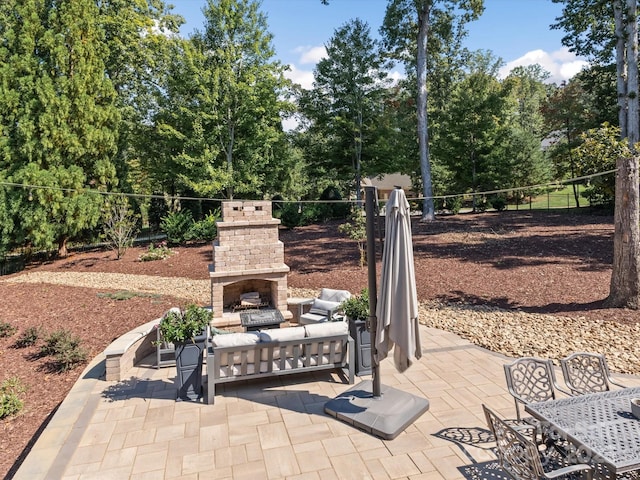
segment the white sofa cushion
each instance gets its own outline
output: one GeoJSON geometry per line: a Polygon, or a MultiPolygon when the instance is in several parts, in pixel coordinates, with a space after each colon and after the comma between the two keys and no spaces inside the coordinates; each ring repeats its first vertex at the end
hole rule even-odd
{"type": "Polygon", "coordinates": [[[306,333],[305,329],[302,325],[297,327],[279,328],[260,330],[259,334],[261,342],[277,341],[281,341],[301,339],[305,337],[306,333]]]}
{"type": "Polygon", "coordinates": [[[340,305],[340,302],[319,299],[315,299],[309,311],[309,313],[315,314],[326,315],[329,311],[337,309],[340,305]]]}
{"type": "Polygon", "coordinates": [[[336,335],[340,335],[348,333],[348,323],[343,321],[337,321],[335,322],[326,322],[306,325],[302,328],[304,328],[306,333],[306,337],[319,337],[336,335]]]}
{"type": "MultiPolygon", "coordinates": [[[[255,345],[259,343],[261,337],[255,332],[239,333],[220,334],[212,336],[212,342],[215,355],[215,347],[238,347],[255,345]]],[[[243,363],[252,364],[255,362],[255,350],[251,350],[243,352],[225,353],[220,354],[220,365],[225,366],[238,365],[243,363]]]]}
{"type": "MultiPolygon", "coordinates": [[[[275,329],[268,329],[260,331],[261,342],[267,342],[272,341],[279,342],[291,340],[301,340],[305,338],[306,332],[304,327],[300,326],[298,327],[294,327],[275,329]]],[[[293,357],[295,348],[298,347],[299,356],[301,353],[301,347],[295,344],[288,346],[284,349],[277,347],[273,349],[273,359],[276,360],[280,359],[282,350],[284,353],[285,357],[293,357]]],[[[261,355],[261,359],[263,362],[269,360],[267,350],[262,350],[261,355]]]]}
{"type": "Polygon", "coordinates": [[[339,290],[326,288],[322,288],[319,298],[323,300],[327,300],[335,302],[341,303],[351,297],[351,293],[346,290],[339,290]]]}

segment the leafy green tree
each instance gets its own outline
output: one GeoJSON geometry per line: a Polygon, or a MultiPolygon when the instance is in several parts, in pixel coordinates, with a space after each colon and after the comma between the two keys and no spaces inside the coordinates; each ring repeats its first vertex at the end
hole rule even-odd
{"type": "MultiPolygon", "coordinates": [[[[581,142],[580,134],[592,126],[592,111],[589,104],[587,92],[583,89],[582,82],[576,78],[554,90],[543,105],[542,111],[545,118],[551,141],[548,154],[554,163],[557,178],[564,179],[578,177],[577,159],[573,156],[573,151],[581,142]]],[[[573,182],[573,190],[575,202],[579,207],[579,197],[577,185],[573,182]]]]}
{"type": "Polygon", "coordinates": [[[614,221],[614,246],[613,265],[608,304],[614,307],[640,308],[640,202],[639,157],[635,147],[640,139],[640,109],[638,85],[638,9],[637,0],[614,0],[610,2],[595,0],[553,0],[563,4],[563,15],[555,26],[563,29],[567,33],[562,42],[573,49],[576,53],[588,56],[600,65],[606,65],[612,58],[612,52],[615,52],[616,80],[618,103],[618,114],[621,138],[626,139],[629,145],[629,155],[617,158],[614,221]]]}
{"type": "MultiPolygon", "coordinates": [[[[202,126],[202,136],[213,136],[221,153],[210,151],[207,155],[189,159],[199,171],[224,172],[227,177],[224,181],[227,198],[232,198],[237,192],[247,196],[264,196],[264,178],[269,172],[276,144],[283,139],[280,112],[290,109],[289,103],[280,99],[287,93],[288,83],[283,75],[284,67],[273,58],[272,35],[268,33],[266,17],[259,9],[259,3],[252,0],[209,0],[203,11],[205,16],[205,30],[194,35],[192,40],[196,49],[204,59],[202,73],[213,88],[206,89],[215,97],[210,99],[211,110],[206,114],[215,116],[215,121],[202,126]]],[[[205,193],[210,191],[208,175],[195,178],[187,183],[196,193],[205,193]]],[[[194,77],[196,87],[202,83],[194,77]]],[[[201,93],[205,95],[205,88],[200,88],[201,93]]]]}
{"type": "Polygon", "coordinates": [[[109,189],[116,183],[115,168],[111,160],[116,150],[116,135],[119,119],[113,86],[106,76],[103,59],[106,54],[103,34],[97,21],[98,11],[95,2],[88,0],[71,2],[11,1],[0,4],[0,17],[8,21],[3,26],[4,41],[0,55],[0,107],[3,137],[1,165],[9,181],[38,188],[15,189],[10,192],[9,199],[16,226],[14,233],[17,244],[27,243],[35,248],[50,248],[56,243],[60,256],[66,255],[68,240],[97,225],[103,198],[97,192],[109,189]]]}
{"type": "Polygon", "coordinates": [[[346,170],[352,175],[357,201],[361,199],[360,187],[364,163],[373,156],[372,149],[376,137],[373,133],[376,129],[381,112],[380,105],[384,94],[387,73],[383,68],[383,61],[379,53],[378,42],[371,38],[368,24],[356,18],[339,27],[326,45],[327,57],[319,61],[314,72],[314,87],[301,98],[302,111],[312,120],[312,129],[322,135],[330,136],[339,148],[333,151],[334,156],[328,158],[327,163],[335,165],[337,170],[344,170],[343,164],[351,166],[346,170]]]}
{"type": "MultiPolygon", "coordinates": [[[[601,127],[588,130],[580,134],[581,143],[572,150],[572,156],[575,160],[577,173],[581,175],[596,175],[602,172],[614,170],[616,166],[616,160],[621,157],[626,157],[630,155],[628,143],[619,139],[620,129],[605,123],[601,127]]],[[[589,180],[589,186],[583,194],[596,204],[600,203],[609,204],[613,202],[615,194],[615,175],[596,176],[589,180]]]]}
{"type": "MultiPolygon", "coordinates": [[[[505,123],[507,116],[507,106],[500,83],[496,77],[500,62],[490,54],[478,53],[475,58],[471,70],[465,79],[457,84],[451,98],[449,109],[449,119],[445,127],[448,133],[448,141],[440,143],[440,151],[436,150],[446,163],[453,175],[453,187],[457,192],[469,190],[473,192],[493,189],[499,186],[503,175],[499,175],[500,161],[494,154],[495,148],[505,134],[505,123]]],[[[476,199],[474,195],[474,210],[476,207],[476,199]]]]}
{"type": "Polygon", "coordinates": [[[463,26],[467,22],[478,17],[483,10],[483,0],[389,0],[382,29],[386,45],[395,58],[405,62],[408,71],[415,72],[416,89],[417,132],[419,148],[419,160],[424,198],[422,216],[422,221],[432,221],[435,216],[433,197],[431,166],[429,148],[429,125],[427,113],[428,79],[428,65],[450,65],[458,56],[453,48],[458,45],[465,34],[463,26]],[[443,52],[449,54],[449,60],[444,60],[447,56],[443,52]]]}

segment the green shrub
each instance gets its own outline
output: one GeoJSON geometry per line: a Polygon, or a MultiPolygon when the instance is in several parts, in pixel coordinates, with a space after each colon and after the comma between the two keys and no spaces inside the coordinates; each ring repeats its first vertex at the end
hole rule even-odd
{"type": "Polygon", "coordinates": [[[125,255],[127,249],[132,245],[139,230],[138,220],[138,216],[134,214],[126,197],[115,197],[115,198],[104,214],[103,234],[106,242],[111,249],[115,251],[118,259],[125,255]]]}
{"type": "Polygon", "coordinates": [[[213,317],[211,310],[200,307],[194,304],[189,304],[184,311],[177,308],[173,308],[164,315],[160,323],[160,331],[164,340],[171,343],[178,342],[184,342],[191,340],[200,335],[210,323],[213,317]]]}
{"type": "Polygon", "coordinates": [[[39,337],[39,331],[38,327],[29,327],[20,335],[18,339],[15,343],[16,347],[23,348],[34,345],[36,344],[39,337]]]}
{"type": "Polygon", "coordinates": [[[188,232],[193,224],[193,218],[191,213],[188,209],[176,212],[172,212],[162,218],[161,226],[161,230],[166,234],[168,243],[171,245],[176,245],[184,243],[187,239],[188,232]]]}
{"type": "Polygon", "coordinates": [[[491,198],[490,201],[492,208],[493,208],[498,211],[503,211],[506,209],[507,203],[506,199],[502,196],[498,195],[491,198]]]}
{"type": "Polygon", "coordinates": [[[16,327],[9,323],[8,322],[0,321],[0,338],[3,338],[11,336],[17,331],[17,327],[16,327]]]}
{"type": "Polygon", "coordinates": [[[341,307],[345,315],[352,320],[360,320],[367,319],[369,315],[369,300],[368,289],[363,289],[359,295],[355,295],[341,303],[341,307]]]}
{"type": "Polygon", "coordinates": [[[301,215],[300,211],[299,204],[295,203],[285,203],[282,207],[280,211],[280,219],[283,226],[287,228],[294,228],[301,225],[301,215]]]}
{"type": "Polygon", "coordinates": [[[23,402],[20,397],[24,393],[25,389],[17,377],[10,377],[2,382],[0,385],[0,419],[17,414],[23,407],[23,402]]]}
{"type": "Polygon", "coordinates": [[[75,336],[67,330],[61,329],[51,333],[45,340],[45,344],[40,349],[41,354],[47,356],[52,356],[54,360],[54,365],[57,371],[62,372],[70,370],[86,360],[87,354],[80,346],[81,339],[75,336]]]}
{"type": "Polygon", "coordinates": [[[162,241],[155,246],[152,242],[149,246],[147,251],[139,255],[138,260],[144,262],[149,261],[162,260],[172,255],[173,251],[167,247],[166,242],[162,241]]]}
{"type": "Polygon", "coordinates": [[[216,221],[220,218],[220,214],[219,210],[217,210],[205,216],[204,220],[197,221],[192,224],[185,236],[185,240],[204,241],[211,241],[215,239],[217,234],[217,230],[216,221]]]}

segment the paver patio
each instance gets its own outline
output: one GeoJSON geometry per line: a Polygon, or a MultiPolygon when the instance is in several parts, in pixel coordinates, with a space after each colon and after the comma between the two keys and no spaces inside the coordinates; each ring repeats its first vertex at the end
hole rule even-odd
{"type": "MultiPolygon", "coordinates": [[[[231,383],[220,389],[214,405],[175,401],[174,367],[155,369],[150,363],[138,366],[128,382],[106,382],[100,378],[104,373],[104,359],[99,357],[86,369],[41,435],[14,478],[19,479],[137,479],[156,478],[212,479],[450,479],[502,477],[496,469],[492,447],[481,407],[483,402],[506,417],[514,418],[513,402],[506,389],[502,365],[511,359],[475,346],[453,334],[421,326],[423,358],[403,374],[397,373],[390,358],[381,364],[381,383],[430,399],[430,410],[393,440],[385,441],[360,431],[325,414],[323,404],[351,386],[342,383],[338,374],[324,373],[287,376],[268,381],[231,383]]],[[[621,382],[630,386],[640,386],[640,377],[615,375],[621,382]]]]}

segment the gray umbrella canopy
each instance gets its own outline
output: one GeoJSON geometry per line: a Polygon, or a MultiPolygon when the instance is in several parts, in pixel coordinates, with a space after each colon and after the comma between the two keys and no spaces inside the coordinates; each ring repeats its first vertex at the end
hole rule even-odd
{"type": "Polygon", "coordinates": [[[386,205],[385,230],[385,240],[382,260],[380,282],[380,292],[378,296],[376,310],[377,323],[375,352],[376,356],[375,360],[378,364],[393,349],[394,363],[397,370],[402,373],[416,360],[422,357],[419,334],[418,309],[409,205],[403,190],[395,189],[391,194],[386,205]]]}

